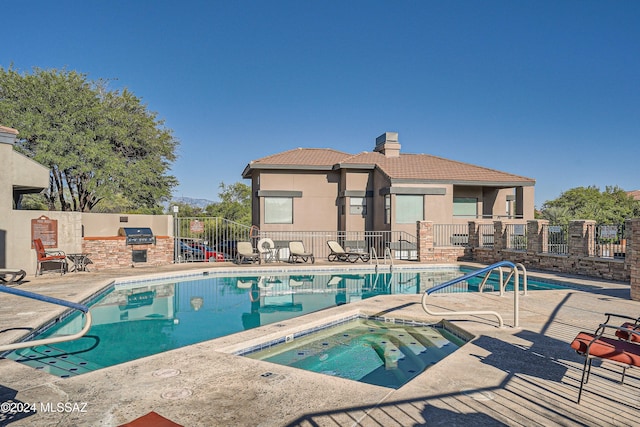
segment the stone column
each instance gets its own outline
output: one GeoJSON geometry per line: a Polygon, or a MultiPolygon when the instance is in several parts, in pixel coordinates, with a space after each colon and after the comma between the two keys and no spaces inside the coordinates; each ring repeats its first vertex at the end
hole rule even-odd
{"type": "Polygon", "coordinates": [[[529,220],[527,223],[527,253],[536,254],[548,252],[548,220],[529,220]]]}
{"type": "Polygon", "coordinates": [[[580,220],[576,221],[570,221],[569,226],[569,238],[568,247],[569,255],[573,257],[591,257],[595,256],[596,226],[596,222],[592,220],[580,220]]]}
{"type": "Polygon", "coordinates": [[[470,248],[476,248],[480,247],[479,224],[475,221],[468,221],[468,244],[470,248]]]}
{"type": "Polygon", "coordinates": [[[434,260],[434,250],[433,227],[433,222],[429,221],[417,221],[417,229],[416,234],[418,243],[417,248],[417,256],[419,262],[428,262],[434,260]]]}
{"type": "Polygon", "coordinates": [[[630,273],[630,295],[632,300],[640,301],[640,219],[636,218],[636,219],[627,220],[625,224],[626,244],[625,264],[629,265],[630,273]]]}
{"type": "Polygon", "coordinates": [[[503,251],[507,247],[506,225],[501,221],[494,221],[494,243],[493,250],[494,248],[494,253],[497,257],[499,253],[503,251]]]}

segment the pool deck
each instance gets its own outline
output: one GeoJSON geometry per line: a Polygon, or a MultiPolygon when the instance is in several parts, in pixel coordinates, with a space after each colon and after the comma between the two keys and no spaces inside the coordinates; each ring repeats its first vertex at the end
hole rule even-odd
{"type": "MultiPolygon", "coordinates": [[[[394,390],[237,356],[230,353],[263,340],[279,337],[357,313],[432,322],[440,321],[442,316],[427,316],[420,305],[420,295],[392,295],[375,297],[171,351],[70,378],[62,379],[6,359],[0,359],[0,402],[36,403],[37,413],[15,414],[0,413],[0,426],[118,426],[153,411],[183,426],[408,426],[419,425],[528,426],[535,425],[590,426],[599,425],[626,426],[637,425],[640,414],[640,379],[633,368],[627,374],[624,385],[619,384],[620,367],[595,362],[579,406],[576,402],[583,360],[568,345],[580,330],[593,331],[608,312],[640,316],[640,302],[630,300],[629,284],[528,272],[532,275],[571,281],[585,288],[530,292],[520,298],[519,328],[513,328],[514,294],[474,293],[441,294],[429,297],[431,310],[493,310],[502,314],[506,326],[499,329],[493,316],[454,316],[447,320],[475,336],[473,340],[399,389],[394,390]]],[[[77,302],[84,300],[118,278],[226,268],[251,269],[255,267],[217,263],[167,266],[30,277],[19,288],[77,302]]],[[[38,327],[61,313],[62,308],[0,292],[0,344],[11,342],[28,330],[38,327]]],[[[354,267],[348,264],[319,262],[311,268],[354,267]]],[[[286,263],[261,268],[290,269],[286,263]]]]}

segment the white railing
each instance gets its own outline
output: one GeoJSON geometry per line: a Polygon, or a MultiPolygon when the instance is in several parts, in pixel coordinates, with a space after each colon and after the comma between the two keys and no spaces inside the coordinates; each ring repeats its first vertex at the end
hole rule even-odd
{"type": "MultiPolygon", "coordinates": [[[[493,270],[508,266],[511,267],[512,271],[507,280],[500,283],[501,295],[504,293],[504,289],[510,278],[514,276],[514,327],[519,327],[519,290],[520,276],[519,269],[523,270],[525,278],[526,276],[526,270],[522,264],[517,265],[509,261],[502,261],[463,276],[459,277],[427,290],[423,295],[421,301],[423,310],[428,314],[434,316],[482,315],[489,315],[494,316],[498,319],[499,327],[504,327],[504,322],[502,316],[495,311],[465,311],[433,312],[427,306],[427,297],[432,293],[452,285],[486,273],[487,275],[482,283],[484,284],[486,279],[493,270]]],[[[481,284],[480,292],[483,286],[481,284]]],[[[500,272],[502,278],[502,270],[500,272]]]]}

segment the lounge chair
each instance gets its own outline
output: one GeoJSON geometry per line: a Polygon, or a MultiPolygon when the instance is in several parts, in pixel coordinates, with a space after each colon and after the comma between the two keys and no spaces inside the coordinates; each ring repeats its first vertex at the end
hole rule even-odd
{"type": "Polygon", "coordinates": [[[608,361],[622,366],[622,378],[620,382],[623,385],[627,367],[640,367],[640,331],[622,326],[610,325],[607,323],[613,318],[634,319],[627,316],[606,313],[607,318],[605,322],[600,325],[594,333],[584,332],[580,332],[571,343],[571,347],[579,354],[585,357],[577,402],[580,403],[581,396],[584,385],[587,383],[590,375],[592,360],[595,358],[608,361]]]}
{"type": "Polygon", "coordinates": [[[51,268],[47,270],[60,270],[61,275],[67,272],[68,268],[67,259],[66,255],[63,251],[57,250],[46,250],[40,238],[38,238],[33,241],[37,256],[37,263],[36,276],[39,274],[43,274],[43,265],[56,265],[60,268],[56,269],[51,268]]]}
{"type": "Polygon", "coordinates": [[[261,254],[253,249],[251,242],[237,242],[237,254],[236,259],[238,264],[242,264],[246,260],[253,262],[257,261],[260,265],[261,261],[261,254]]]}
{"type": "Polygon", "coordinates": [[[342,261],[354,263],[360,260],[364,262],[369,261],[370,257],[369,253],[363,252],[349,252],[345,251],[341,245],[336,241],[331,240],[326,242],[329,247],[331,252],[328,256],[328,260],[332,262],[335,261],[342,261]]]}
{"type": "Polygon", "coordinates": [[[0,269],[0,281],[6,283],[21,282],[26,275],[26,271],[19,269],[0,269]]]}
{"type": "Polygon", "coordinates": [[[300,241],[290,241],[289,244],[289,262],[292,263],[298,262],[298,258],[304,262],[311,260],[311,264],[315,262],[315,258],[313,253],[305,251],[304,244],[300,241]]]}

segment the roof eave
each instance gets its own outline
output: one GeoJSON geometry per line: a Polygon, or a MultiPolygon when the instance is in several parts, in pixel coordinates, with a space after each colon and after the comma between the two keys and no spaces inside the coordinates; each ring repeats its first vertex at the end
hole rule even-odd
{"type": "Polygon", "coordinates": [[[396,178],[391,178],[391,184],[447,184],[456,185],[475,186],[482,185],[480,186],[501,187],[514,187],[523,186],[521,187],[535,186],[535,180],[531,181],[492,181],[470,180],[444,180],[422,179],[396,178]]]}
{"type": "Polygon", "coordinates": [[[243,177],[247,178],[251,177],[251,170],[282,170],[293,171],[297,170],[316,171],[329,171],[333,170],[333,165],[294,165],[272,164],[248,164],[245,168],[243,172],[243,177]]]}

